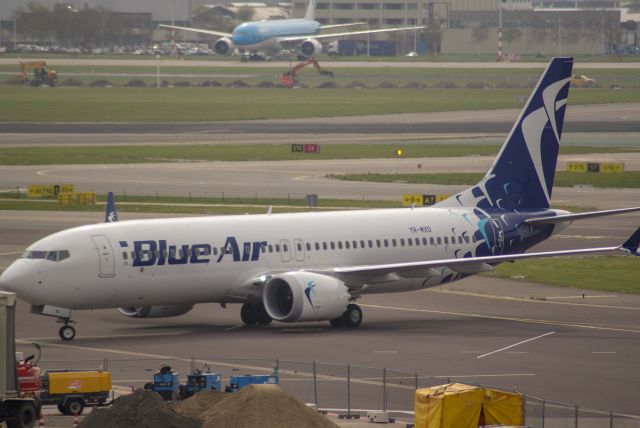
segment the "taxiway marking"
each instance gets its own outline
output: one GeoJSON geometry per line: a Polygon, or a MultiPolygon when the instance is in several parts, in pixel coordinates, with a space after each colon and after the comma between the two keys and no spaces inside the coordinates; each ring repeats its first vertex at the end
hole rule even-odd
{"type": "Polygon", "coordinates": [[[505,350],[510,349],[525,343],[540,339],[547,336],[554,334],[556,333],[554,332],[549,332],[542,335],[537,336],[529,339],[524,340],[519,342],[500,349],[478,356],[475,358],[478,359],[483,358],[500,352],[505,350]]]}

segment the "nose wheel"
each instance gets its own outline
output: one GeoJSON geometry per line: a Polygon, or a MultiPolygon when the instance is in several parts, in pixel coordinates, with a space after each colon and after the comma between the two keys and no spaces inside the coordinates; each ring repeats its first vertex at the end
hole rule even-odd
{"type": "Polygon", "coordinates": [[[76,333],[75,328],[69,325],[63,325],[59,330],[59,335],[62,340],[69,341],[73,339],[75,337],[76,333]]]}

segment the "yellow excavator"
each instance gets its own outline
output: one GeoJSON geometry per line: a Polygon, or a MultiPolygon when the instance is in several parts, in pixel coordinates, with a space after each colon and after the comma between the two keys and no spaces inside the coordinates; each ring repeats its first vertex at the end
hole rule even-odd
{"type": "Polygon", "coordinates": [[[33,61],[31,62],[20,62],[20,66],[21,74],[17,77],[25,84],[29,84],[37,87],[43,85],[47,85],[54,88],[57,78],[57,72],[52,69],[48,69],[45,61],[33,61]],[[34,78],[30,79],[29,76],[32,72],[34,78]]]}

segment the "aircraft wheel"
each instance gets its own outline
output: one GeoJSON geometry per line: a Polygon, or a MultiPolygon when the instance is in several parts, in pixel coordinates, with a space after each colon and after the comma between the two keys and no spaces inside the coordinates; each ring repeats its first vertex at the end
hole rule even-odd
{"type": "Polygon", "coordinates": [[[263,325],[268,325],[272,323],[272,319],[266,311],[265,306],[261,303],[254,306],[253,307],[252,315],[257,323],[263,325]]]}
{"type": "Polygon", "coordinates": [[[63,325],[59,330],[59,335],[62,340],[69,341],[75,338],[76,333],[75,329],[71,326],[67,325],[63,325]]]}
{"type": "Polygon", "coordinates": [[[346,327],[357,327],[361,324],[363,316],[362,311],[357,304],[349,304],[343,316],[346,327]]]}
{"type": "Polygon", "coordinates": [[[244,303],[241,308],[241,318],[244,324],[247,325],[252,325],[256,324],[256,321],[253,315],[253,312],[251,307],[248,303],[244,303]]]}

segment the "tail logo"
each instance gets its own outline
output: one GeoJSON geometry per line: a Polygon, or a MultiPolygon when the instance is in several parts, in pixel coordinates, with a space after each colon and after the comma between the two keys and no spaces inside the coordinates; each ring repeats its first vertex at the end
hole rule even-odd
{"type": "Polygon", "coordinates": [[[544,105],[531,113],[523,119],[521,127],[525,142],[535,168],[536,173],[547,200],[550,201],[549,189],[543,168],[542,149],[542,135],[547,123],[550,123],[556,139],[556,144],[559,144],[560,138],[556,117],[556,112],[567,103],[567,99],[557,100],[557,97],[562,88],[569,83],[570,78],[566,78],[550,85],[543,90],[542,96],[544,105]]]}
{"type": "Polygon", "coordinates": [[[117,212],[116,211],[112,211],[107,214],[107,222],[117,222],[118,220],[117,212]]]}

